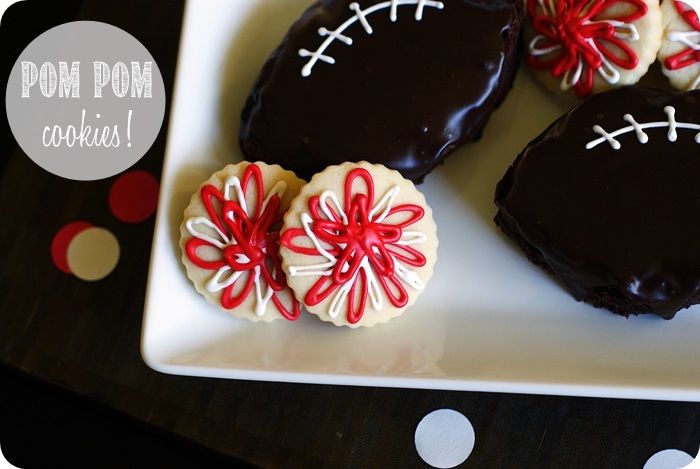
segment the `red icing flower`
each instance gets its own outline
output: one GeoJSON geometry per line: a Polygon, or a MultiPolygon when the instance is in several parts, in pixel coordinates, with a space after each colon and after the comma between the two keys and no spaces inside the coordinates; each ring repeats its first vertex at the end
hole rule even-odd
{"type": "Polygon", "coordinates": [[[697,14],[690,6],[683,2],[679,1],[673,1],[677,11],[688,25],[694,29],[691,31],[673,31],[668,33],[669,40],[682,43],[687,47],[680,52],[667,58],[664,62],[665,67],[670,70],[678,70],[695,64],[700,63],[700,20],[697,14]]]}
{"type": "Polygon", "coordinates": [[[192,218],[186,221],[186,228],[193,237],[185,244],[185,252],[189,260],[199,268],[217,271],[206,284],[206,289],[212,293],[223,290],[220,304],[227,309],[232,309],[242,304],[251,292],[256,295],[256,315],[263,316],[270,300],[285,319],[294,320],[300,316],[300,307],[287,286],[279,254],[279,228],[282,216],[280,208],[282,196],[286,190],[286,183],[279,181],[265,196],[261,171],[257,165],[251,164],[246,167],[242,181],[234,175],[226,181],[223,193],[213,185],[205,185],[199,194],[209,216],[192,218]],[[199,248],[206,248],[210,254],[213,249],[217,254],[216,259],[198,254],[199,248]]]}
{"type": "Polygon", "coordinates": [[[384,294],[395,308],[406,306],[409,297],[404,284],[420,291],[424,285],[417,273],[408,267],[423,267],[426,263],[426,257],[411,245],[427,241],[427,237],[421,232],[406,230],[424,217],[424,209],[417,205],[405,204],[394,207],[394,202],[399,190],[398,185],[391,188],[375,206],[374,180],[366,169],[354,169],[347,176],[345,182],[344,207],[340,204],[335,194],[329,191],[310,198],[308,204],[309,212],[301,215],[302,228],[292,228],[282,233],[281,244],[296,253],[325,259],[319,264],[289,267],[289,275],[320,276],[306,294],[304,302],[313,307],[333,295],[329,310],[330,317],[336,317],[345,303],[348,323],[355,324],[363,317],[368,296],[375,312],[382,308],[384,294]],[[364,181],[367,193],[358,191],[354,184],[357,179],[364,181]]]}
{"type": "Polygon", "coordinates": [[[562,78],[562,90],[573,88],[577,96],[586,97],[592,92],[595,72],[609,83],[614,84],[620,81],[620,73],[616,66],[628,70],[634,69],[638,63],[638,56],[626,43],[639,40],[638,31],[632,22],[641,18],[647,13],[648,8],[643,0],[527,0],[527,12],[532,21],[536,35],[530,43],[528,61],[529,65],[536,69],[547,70],[556,78],[562,78]],[[610,18],[608,10],[620,4],[626,4],[633,8],[633,12],[625,16],[610,18]]]}

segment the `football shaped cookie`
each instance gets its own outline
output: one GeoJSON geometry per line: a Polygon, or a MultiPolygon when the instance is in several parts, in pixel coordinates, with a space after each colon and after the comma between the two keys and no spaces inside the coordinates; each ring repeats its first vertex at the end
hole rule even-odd
{"type": "Polygon", "coordinates": [[[700,88],[700,21],[696,12],[684,2],[671,0],[665,0],[662,5],[665,30],[663,43],[658,58],[662,62],[664,74],[669,77],[672,86],[680,90],[691,90],[700,88]]]}
{"type": "Polygon", "coordinates": [[[518,63],[521,0],[359,0],[323,0],[314,3],[291,28],[262,69],[243,110],[239,139],[242,150],[248,160],[280,164],[306,178],[328,166],[350,161],[370,161],[398,170],[407,178],[419,181],[461,145],[478,139],[492,111],[505,97],[511,86],[518,63]]]}
{"type": "Polygon", "coordinates": [[[333,166],[314,176],[293,202],[284,220],[280,251],[290,287],[310,312],[339,326],[370,326],[388,321],[402,313],[422,293],[433,273],[438,241],[431,210],[420,192],[397,172],[378,165],[361,162],[333,166]]]}
{"type": "Polygon", "coordinates": [[[300,306],[287,286],[279,255],[279,232],[284,214],[304,183],[291,172],[261,163],[243,163],[227,166],[202,184],[186,209],[180,229],[181,236],[182,262],[197,291],[211,303],[237,317],[255,321],[269,322],[278,319],[296,320],[300,315],[300,306]]]}
{"type": "Polygon", "coordinates": [[[661,42],[663,28],[658,0],[525,0],[528,20],[525,30],[528,49],[527,62],[547,87],[559,92],[573,92],[580,98],[614,88],[637,83],[656,59],[661,42]]]}
{"type": "Polygon", "coordinates": [[[575,298],[623,315],[651,313],[670,319],[680,310],[700,302],[700,126],[700,90],[683,94],[633,87],[628,87],[593,97],[565,115],[525,148],[499,184],[496,193],[497,225],[520,246],[531,260],[556,276],[575,298]]]}

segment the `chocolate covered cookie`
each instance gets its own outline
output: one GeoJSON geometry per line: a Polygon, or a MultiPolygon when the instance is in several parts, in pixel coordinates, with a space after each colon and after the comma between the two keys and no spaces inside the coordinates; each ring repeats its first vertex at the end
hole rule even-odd
{"type": "Polygon", "coordinates": [[[491,112],[504,98],[512,83],[516,69],[521,4],[520,0],[399,0],[377,1],[323,0],[312,5],[292,27],[262,69],[242,112],[240,144],[247,159],[281,164],[306,178],[330,165],[365,160],[395,169],[411,180],[420,180],[459,146],[479,138],[491,112]]]}
{"type": "Polygon", "coordinates": [[[525,148],[500,182],[496,191],[497,225],[522,248],[530,259],[556,276],[575,298],[623,315],[651,313],[670,319],[680,310],[700,302],[700,131],[700,90],[682,94],[642,88],[629,87],[595,96],[560,118],[525,148]]]}

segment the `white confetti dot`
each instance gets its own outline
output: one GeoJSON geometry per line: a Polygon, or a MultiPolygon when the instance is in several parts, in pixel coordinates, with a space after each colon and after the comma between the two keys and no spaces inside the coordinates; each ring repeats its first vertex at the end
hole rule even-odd
{"type": "Polygon", "coordinates": [[[437,468],[452,468],[464,462],[472,452],[475,442],[475,432],[470,422],[462,413],[449,409],[441,409],[432,412],[424,417],[419,423],[415,432],[415,443],[418,454],[427,464],[437,468]]]}
{"type": "Polygon", "coordinates": [[[0,469],[19,469],[8,461],[6,459],[3,453],[2,454],[2,449],[0,446],[0,469]]]}
{"type": "Polygon", "coordinates": [[[666,449],[658,452],[649,458],[643,468],[644,469],[678,469],[685,468],[695,460],[690,455],[682,451],[675,449],[666,449]]]}
{"type": "Polygon", "coordinates": [[[120,253],[119,243],[111,232],[103,228],[92,227],[84,230],[74,237],[67,248],[67,262],[74,275],[82,280],[91,281],[99,280],[107,276],[117,264],[120,253]]]}

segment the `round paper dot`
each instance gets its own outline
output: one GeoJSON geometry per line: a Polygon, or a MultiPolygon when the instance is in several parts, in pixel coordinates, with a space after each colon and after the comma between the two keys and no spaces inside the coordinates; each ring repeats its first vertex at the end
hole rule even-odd
{"type": "Polygon", "coordinates": [[[666,449],[658,452],[648,459],[643,469],[678,469],[685,468],[693,462],[693,457],[683,451],[675,449],[666,449]]]}
{"type": "Polygon", "coordinates": [[[432,412],[424,417],[419,423],[415,432],[415,443],[418,454],[427,464],[437,468],[452,468],[464,462],[472,452],[475,442],[475,432],[470,422],[462,413],[449,409],[441,409],[432,412]]]}
{"type": "Polygon", "coordinates": [[[115,180],[110,190],[109,197],[109,207],[114,216],[121,221],[128,223],[135,223],[143,221],[149,218],[155,211],[157,206],[159,186],[158,181],[148,172],[139,170],[135,170],[123,174],[115,180]]]}
{"type": "Polygon", "coordinates": [[[114,268],[118,261],[120,252],[119,243],[113,234],[107,229],[92,227],[85,230],[76,235],[70,243],[67,250],[67,263],[74,275],[83,280],[90,281],[100,280],[108,275],[114,268]]]}
{"type": "Polygon", "coordinates": [[[77,234],[92,226],[90,223],[83,221],[74,221],[63,226],[55,235],[52,241],[50,249],[51,253],[51,257],[54,264],[58,269],[68,274],[72,274],[67,261],[67,250],[70,243],[77,234]]]}

